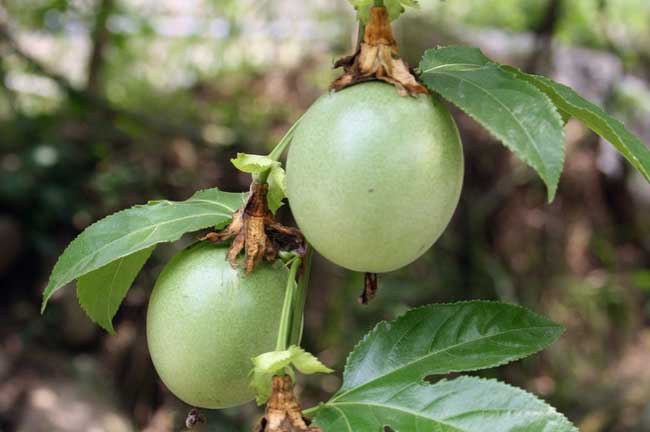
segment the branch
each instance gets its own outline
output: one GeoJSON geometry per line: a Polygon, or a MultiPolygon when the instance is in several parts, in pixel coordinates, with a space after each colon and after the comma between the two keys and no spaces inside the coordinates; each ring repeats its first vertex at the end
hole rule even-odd
{"type": "Polygon", "coordinates": [[[52,70],[22,48],[11,33],[7,25],[0,22],[0,45],[4,45],[15,55],[29,65],[35,72],[52,80],[66,93],[72,98],[79,99],[96,110],[109,117],[122,116],[142,124],[156,134],[164,136],[182,135],[193,141],[203,145],[208,144],[194,128],[171,124],[163,119],[158,119],[145,114],[126,110],[115,106],[105,98],[74,86],[64,75],[52,70]]]}
{"type": "Polygon", "coordinates": [[[109,45],[111,34],[106,25],[109,17],[114,8],[114,0],[101,0],[96,17],[92,35],[92,49],[87,68],[88,73],[87,78],[86,91],[91,94],[99,94],[101,86],[102,70],[104,63],[105,53],[106,49],[109,45]]]}
{"type": "Polygon", "coordinates": [[[549,51],[550,53],[552,39],[558,24],[562,10],[562,0],[550,0],[543,16],[539,23],[533,28],[533,32],[536,37],[535,42],[535,46],[526,64],[525,69],[531,72],[538,72],[543,64],[547,62],[549,51]]]}

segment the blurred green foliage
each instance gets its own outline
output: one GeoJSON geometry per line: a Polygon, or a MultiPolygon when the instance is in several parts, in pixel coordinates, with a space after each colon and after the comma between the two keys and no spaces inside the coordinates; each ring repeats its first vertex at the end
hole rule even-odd
{"type": "MultiPolygon", "coordinates": [[[[0,227],[6,246],[0,253],[0,281],[4,290],[0,306],[2,347],[18,336],[23,351],[0,350],[24,368],[31,363],[18,361],[33,352],[57,353],[64,367],[75,369],[81,360],[91,358],[116,389],[117,409],[140,431],[164,414],[173,411],[177,431],[185,410],[157,382],[145,350],[143,326],[147,295],[160,267],[181,245],[158,249],[147,271],[137,281],[116,320],[117,337],[111,338],[92,329],[83,337],[68,329],[87,326],[74,299],[59,298],[45,317],[38,316],[40,293],[52,265],[66,244],[90,222],[119,209],[155,198],[184,199],[197,189],[217,185],[226,190],[246,190],[248,180],[228,163],[237,152],[266,153],[335,76],[331,61],[351,49],[355,15],[346,1],[162,0],[4,0],[0,5],[0,227]],[[92,51],[100,58],[91,68],[92,51]],[[100,8],[109,8],[103,21],[100,8]]],[[[612,176],[598,168],[603,153],[597,139],[570,124],[566,170],[554,205],[544,205],[544,188],[531,172],[513,161],[493,140],[462,115],[456,115],[465,141],[466,177],[461,203],[449,229],[433,249],[413,266],[381,277],[379,297],[365,309],[356,304],[363,275],[344,272],[318,258],[306,314],[306,347],[340,372],[350,348],[379,320],[391,318],[418,304],[474,298],[497,298],[526,305],[568,327],[564,338],[544,354],[491,373],[539,394],[570,416],[585,431],[634,432],[650,428],[645,412],[649,398],[650,377],[647,371],[650,312],[650,199],[647,185],[626,169],[612,176]]],[[[410,10],[396,24],[405,53],[417,59],[423,49],[439,43],[458,43],[458,34],[488,38],[491,31],[499,31],[507,41],[538,33],[553,1],[560,5],[551,36],[557,45],[590,48],[621,60],[626,74],[636,79],[613,83],[604,96],[607,107],[644,133],[650,111],[650,1],[633,0],[426,0],[421,11],[410,10]]],[[[211,430],[242,430],[258,413],[253,405],[209,414],[211,430]]],[[[337,389],[338,376],[306,377],[300,390],[307,406],[337,389]]],[[[0,429],[17,427],[14,406],[0,409],[0,429]]],[[[44,380],[56,374],[43,366],[35,374],[44,380]]],[[[280,209],[281,218],[289,219],[288,209],[280,209]]]]}

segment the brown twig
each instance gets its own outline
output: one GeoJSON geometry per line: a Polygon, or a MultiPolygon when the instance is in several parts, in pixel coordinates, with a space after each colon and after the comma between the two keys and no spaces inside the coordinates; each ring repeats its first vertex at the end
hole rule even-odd
{"type": "Polygon", "coordinates": [[[301,407],[294,393],[294,385],[290,376],[287,375],[283,376],[273,376],[272,393],[266,407],[265,414],[256,427],[254,432],[323,432],[319,427],[309,427],[309,421],[303,417],[301,407]]]}
{"type": "Polygon", "coordinates": [[[359,303],[363,305],[367,305],[370,301],[374,299],[378,290],[378,275],[375,273],[364,273],[364,288],[359,298],[359,303]]]}

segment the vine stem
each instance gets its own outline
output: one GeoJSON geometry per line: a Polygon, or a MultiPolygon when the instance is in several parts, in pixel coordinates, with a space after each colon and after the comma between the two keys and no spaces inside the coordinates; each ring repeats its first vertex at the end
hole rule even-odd
{"type": "Polygon", "coordinates": [[[305,417],[309,418],[313,417],[313,416],[319,408],[320,406],[318,405],[304,410],[302,412],[305,417]]]}
{"type": "Polygon", "coordinates": [[[294,299],[297,289],[296,277],[299,269],[302,262],[301,258],[296,256],[289,261],[290,268],[284,300],[276,344],[275,351],[283,351],[287,349],[290,335],[294,299]]]}
{"type": "Polygon", "coordinates": [[[312,262],[313,250],[309,245],[305,245],[307,249],[304,257],[293,304],[293,310],[290,333],[290,343],[292,344],[299,345],[302,338],[303,328],[304,324],[303,320],[306,295],[309,286],[312,262]]]}
{"type": "MultiPolygon", "coordinates": [[[[281,139],[268,155],[269,158],[274,161],[278,161],[282,155],[284,151],[290,143],[293,137],[294,132],[297,126],[302,118],[302,115],[290,128],[281,139]]],[[[271,170],[270,169],[260,173],[253,176],[254,181],[257,181],[261,183],[266,183],[271,170]]]]}
{"type": "Polygon", "coordinates": [[[275,161],[278,161],[282,154],[293,137],[293,133],[294,133],[303,116],[301,116],[291,127],[285,134],[279,142],[269,154],[268,157],[275,161]]]}

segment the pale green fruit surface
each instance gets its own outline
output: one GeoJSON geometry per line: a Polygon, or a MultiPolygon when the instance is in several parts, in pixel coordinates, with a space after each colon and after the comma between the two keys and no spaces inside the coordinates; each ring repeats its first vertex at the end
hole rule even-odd
{"type": "Polygon", "coordinates": [[[150,298],[147,315],[147,335],[149,351],[158,374],[167,387],[180,399],[192,406],[215,409],[243,404],[254,398],[254,393],[249,386],[248,374],[252,368],[251,358],[275,349],[276,340],[288,274],[286,268],[279,264],[275,267],[261,262],[251,275],[244,275],[243,271],[233,269],[226,260],[226,248],[202,242],[182,251],[169,262],[160,275],[150,298]]]}
{"type": "Polygon", "coordinates": [[[325,94],[309,108],[296,129],[287,158],[287,181],[289,202],[298,225],[308,240],[319,253],[340,266],[356,271],[377,273],[395,270],[412,262],[430,248],[447,226],[458,203],[463,177],[463,155],[458,130],[448,111],[438,99],[423,95],[416,98],[400,96],[393,86],[383,83],[371,82],[353,86],[338,92],[325,94]]]}

